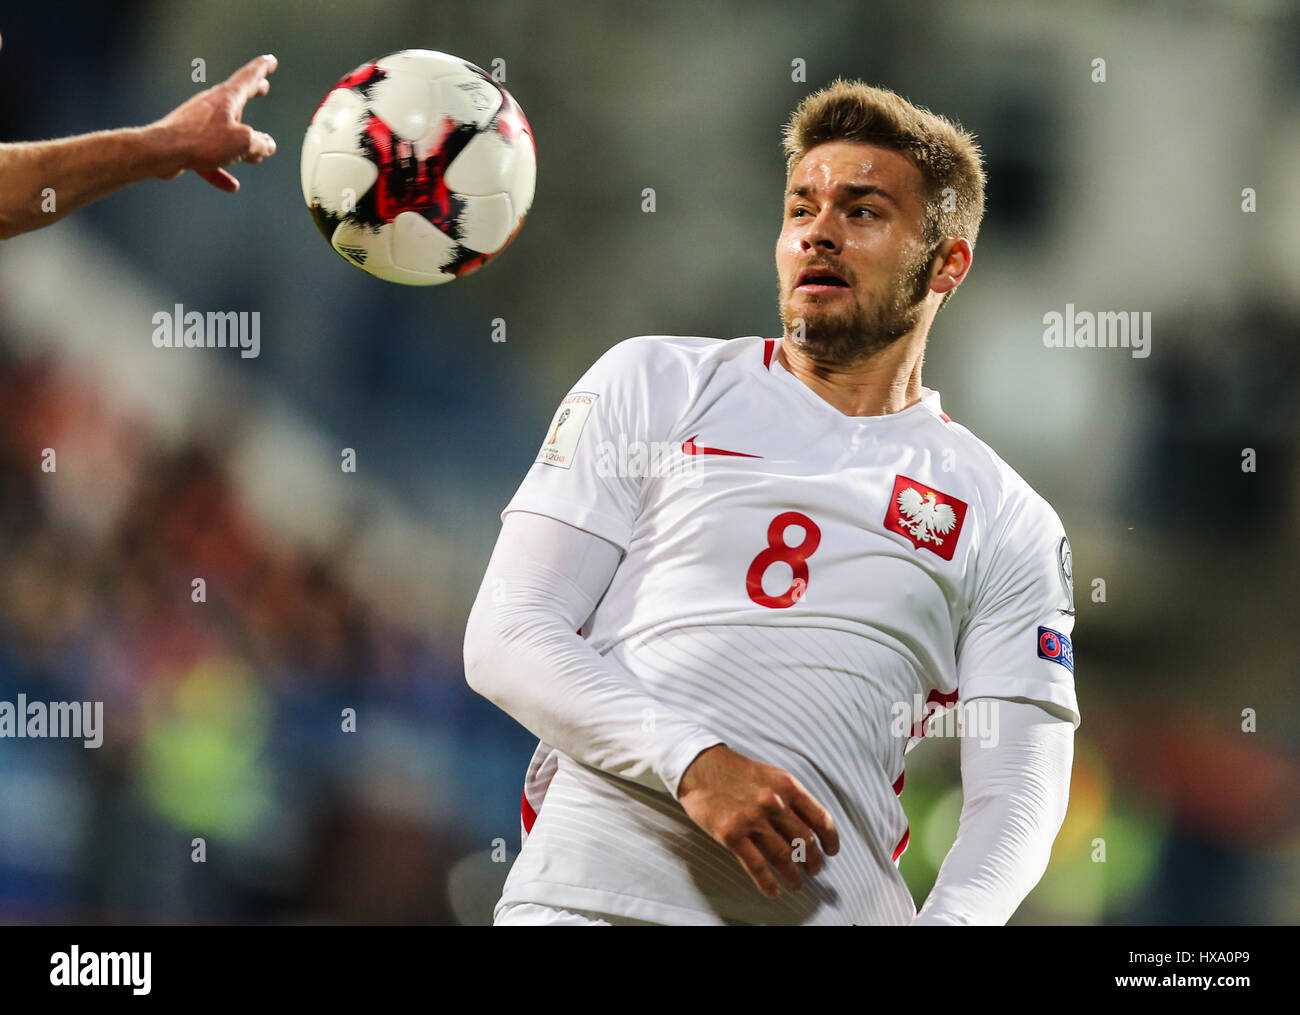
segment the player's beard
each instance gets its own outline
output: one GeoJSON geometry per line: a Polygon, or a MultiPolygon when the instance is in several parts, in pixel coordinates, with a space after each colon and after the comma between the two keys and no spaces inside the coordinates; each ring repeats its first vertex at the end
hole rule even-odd
{"type": "Polygon", "coordinates": [[[830,301],[839,297],[827,297],[825,303],[807,299],[797,311],[790,299],[782,295],[779,300],[779,309],[786,336],[815,362],[839,366],[862,362],[914,330],[921,318],[924,300],[929,290],[928,279],[930,259],[927,251],[920,250],[906,260],[888,287],[885,299],[874,302],[870,309],[864,308],[855,297],[845,307],[833,307],[830,301]],[[801,320],[803,324],[801,339],[798,325],[801,320]]]}

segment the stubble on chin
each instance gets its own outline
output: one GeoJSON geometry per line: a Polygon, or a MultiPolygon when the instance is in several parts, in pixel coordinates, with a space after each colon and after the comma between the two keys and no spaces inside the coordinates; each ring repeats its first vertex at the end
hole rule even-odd
{"type": "Polygon", "coordinates": [[[928,291],[928,257],[919,255],[900,270],[883,300],[876,300],[870,313],[853,294],[843,296],[804,298],[796,306],[794,294],[780,296],[779,309],[786,336],[816,364],[839,366],[856,364],[869,359],[913,330],[921,318],[923,301],[928,291]],[[847,304],[841,307],[832,306],[832,300],[847,304]]]}

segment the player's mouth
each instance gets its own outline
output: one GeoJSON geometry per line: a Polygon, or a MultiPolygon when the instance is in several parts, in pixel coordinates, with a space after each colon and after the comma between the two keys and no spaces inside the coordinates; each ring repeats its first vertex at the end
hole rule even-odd
{"type": "Polygon", "coordinates": [[[849,290],[848,283],[835,272],[830,269],[822,267],[805,268],[796,279],[795,286],[795,291],[807,294],[823,294],[849,290]]]}

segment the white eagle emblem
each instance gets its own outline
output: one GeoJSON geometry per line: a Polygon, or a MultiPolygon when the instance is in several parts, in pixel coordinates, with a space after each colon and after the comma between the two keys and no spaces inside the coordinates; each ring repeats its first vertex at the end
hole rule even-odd
{"type": "Polygon", "coordinates": [[[902,526],[907,529],[912,537],[920,542],[932,542],[937,546],[943,544],[942,536],[952,531],[957,525],[956,514],[950,505],[937,503],[936,493],[928,490],[924,496],[914,487],[907,487],[898,495],[898,505],[901,513],[907,520],[902,526]]]}

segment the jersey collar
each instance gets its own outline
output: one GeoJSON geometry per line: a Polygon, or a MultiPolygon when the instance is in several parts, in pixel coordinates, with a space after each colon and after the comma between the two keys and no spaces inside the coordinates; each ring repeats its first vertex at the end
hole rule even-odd
{"type": "Polygon", "coordinates": [[[760,339],[763,353],[761,363],[767,363],[762,369],[785,389],[794,388],[804,400],[820,411],[828,413],[845,421],[863,425],[879,426],[891,424],[895,421],[929,415],[946,421],[947,417],[942,408],[940,392],[923,386],[921,400],[896,413],[861,416],[850,416],[838,410],[786,369],[776,354],[782,340],[777,339],[760,339]]]}

